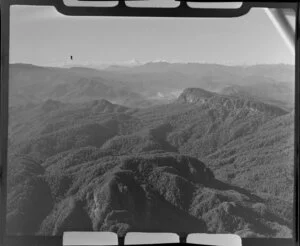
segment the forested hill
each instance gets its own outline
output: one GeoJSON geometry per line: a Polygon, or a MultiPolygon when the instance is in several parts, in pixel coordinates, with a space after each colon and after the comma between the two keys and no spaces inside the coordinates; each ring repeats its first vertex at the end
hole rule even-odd
{"type": "Polygon", "coordinates": [[[178,98],[170,103],[143,108],[134,108],[113,103],[105,99],[75,102],[54,100],[55,99],[15,106],[10,109],[9,153],[8,232],[13,233],[30,234],[57,235],[68,229],[77,230],[113,230],[121,234],[131,230],[156,231],[234,233],[247,237],[265,236],[270,237],[291,237],[293,173],[293,113],[274,105],[252,98],[244,98],[233,95],[225,95],[201,89],[187,88],[178,98]]]}

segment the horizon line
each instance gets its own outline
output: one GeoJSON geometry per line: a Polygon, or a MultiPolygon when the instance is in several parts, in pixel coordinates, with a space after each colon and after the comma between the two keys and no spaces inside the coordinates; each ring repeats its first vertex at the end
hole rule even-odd
{"type": "Polygon", "coordinates": [[[295,64],[281,62],[283,63],[254,63],[250,64],[242,63],[239,64],[219,63],[195,61],[184,62],[174,61],[176,62],[170,61],[164,61],[166,60],[157,61],[153,60],[155,61],[140,62],[135,64],[132,64],[124,62],[114,62],[108,63],[110,62],[84,64],[84,63],[73,64],[69,63],[59,64],[47,64],[38,64],[22,62],[10,62],[9,65],[29,65],[38,67],[51,68],[59,68],[63,69],[78,68],[89,68],[93,69],[104,70],[110,67],[118,67],[131,68],[143,66],[149,64],[156,64],[160,63],[173,64],[177,64],[186,65],[190,64],[207,65],[217,65],[231,67],[242,67],[265,66],[270,66],[275,65],[290,66],[295,67],[295,64]],[[102,68],[100,67],[103,66],[102,68]]]}

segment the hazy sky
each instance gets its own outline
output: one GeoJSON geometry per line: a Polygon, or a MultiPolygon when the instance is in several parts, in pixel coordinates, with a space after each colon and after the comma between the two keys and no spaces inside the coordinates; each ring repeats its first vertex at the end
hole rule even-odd
{"type": "Polygon", "coordinates": [[[69,17],[59,14],[53,7],[26,7],[16,6],[11,9],[11,53],[10,62],[31,63],[41,65],[61,65],[68,62],[71,54],[74,58],[74,63],[81,64],[119,63],[135,59],[144,62],[156,60],[164,60],[172,62],[200,62],[230,64],[284,63],[294,64],[294,57],[291,53],[263,9],[252,10],[248,15],[237,18],[219,19],[141,18],[84,17],[69,17]]]}

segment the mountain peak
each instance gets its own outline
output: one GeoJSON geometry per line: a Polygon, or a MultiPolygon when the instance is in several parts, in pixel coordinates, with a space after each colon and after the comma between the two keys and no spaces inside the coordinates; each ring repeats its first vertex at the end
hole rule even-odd
{"type": "Polygon", "coordinates": [[[56,100],[50,99],[46,99],[48,100],[45,100],[43,104],[41,106],[42,110],[46,112],[47,112],[58,109],[59,108],[63,105],[65,105],[61,102],[56,100]]]}
{"type": "Polygon", "coordinates": [[[259,112],[271,115],[275,115],[279,116],[287,113],[288,112],[279,107],[264,103],[258,100],[252,99],[251,97],[247,97],[246,95],[242,96],[230,95],[222,95],[204,90],[200,88],[186,88],[181,94],[178,98],[176,102],[182,103],[186,103],[200,105],[205,104],[203,103],[208,103],[209,107],[218,108],[223,108],[232,112],[238,112],[242,109],[252,113],[257,113],[259,112]]]}
{"type": "Polygon", "coordinates": [[[178,98],[178,102],[189,103],[202,103],[206,101],[208,99],[216,95],[216,94],[205,90],[200,88],[188,88],[184,90],[178,98]]]}
{"type": "Polygon", "coordinates": [[[105,113],[122,112],[128,109],[127,108],[121,105],[113,103],[107,100],[102,98],[102,99],[93,100],[91,101],[86,103],[85,105],[91,112],[98,113],[105,113]]]}
{"type": "Polygon", "coordinates": [[[114,104],[109,101],[105,99],[100,99],[98,100],[94,100],[91,102],[95,105],[110,106],[111,106],[114,104]]]}
{"type": "MultiPolygon", "coordinates": [[[[91,100],[91,101],[85,103],[85,105],[89,108],[93,108],[97,107],[97,108],[101,107],[99,108],[113,107],[114,105],[113,103],[105,99],[102,98],[100,99],[91,100]]],[[[116,104],[115,106],[117,106],[116,104]]]]}
{"type": "Polygon", "coordinates": [[[220,93],[220,94],[225,95],[236,95],[240,93],[241,93],[241,88],[239,86],[231,85],[229,86],[227,86],[222,89],[220,93]]]}

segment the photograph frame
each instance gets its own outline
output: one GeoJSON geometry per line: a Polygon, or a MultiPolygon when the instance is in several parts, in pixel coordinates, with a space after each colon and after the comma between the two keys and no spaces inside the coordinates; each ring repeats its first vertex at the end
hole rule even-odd
{"type": "Polygon", "coordinates": [[[296,245],[299,241],[299,180],[299,113],[299,109],[300,99],[299,95],[300,71],[300,53],[299,49],[300,45],[299,28],[299,3],[295,2],[244,2],[242,7],[234,10],[204,9],[195,10],[188,12],[184,12],[185,7],[180,7],[173,9],[164,9],[142,8],[133,9],[122,5],[107,8],[99,7],[68,7],[64,5],[62,0],[15,0],[9,1],[5,0],[1,0],[1,73],[0,96],[0,151],[0,223],[0,245],[10,246],[11,245],[24,245],[22,246],[36,245],[51,246],[62,245],[62,236],[10,236],[6,235],[6,210],[7,188],[7,177],[8,117],[9,66],[9,39],[10,17],[9,11],[10,7],[16,5],[53,6],[62,14],[77,16],[98,16],[147,17],[180,17],[184,18],[195,17],[226,17],[231,18],[241,16],[248,13],[252,8],[288,8],[296,10],[295,60],[295,140],[294,163],[294,212],[295,216],[294,225],[294,239],[264,238],[242,238],[242,245],[247,246],[258,245],[296,245]]]}

